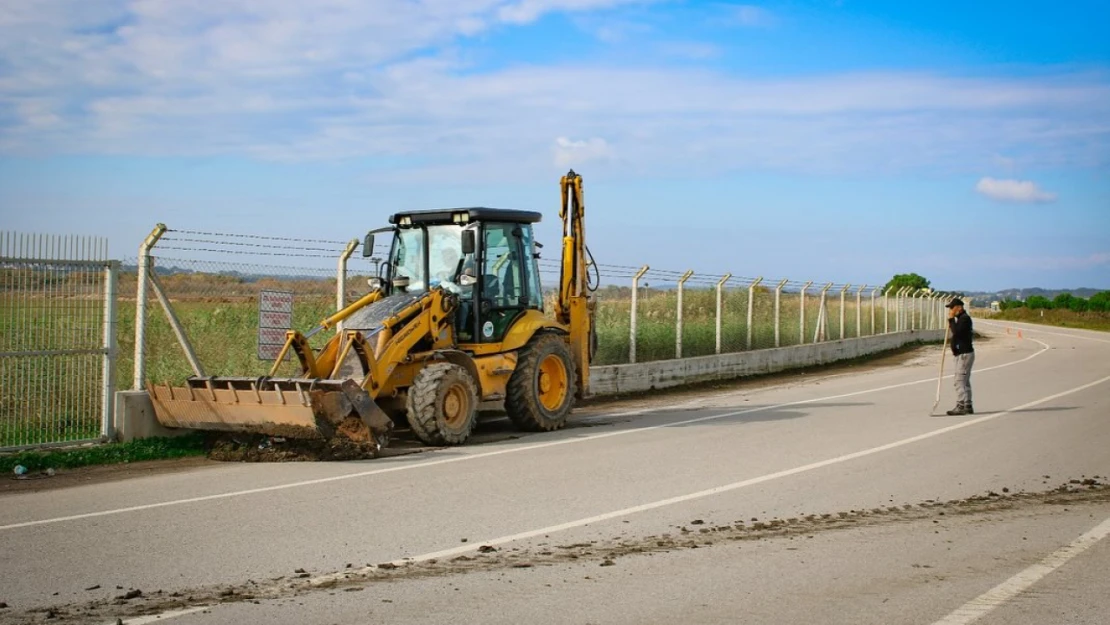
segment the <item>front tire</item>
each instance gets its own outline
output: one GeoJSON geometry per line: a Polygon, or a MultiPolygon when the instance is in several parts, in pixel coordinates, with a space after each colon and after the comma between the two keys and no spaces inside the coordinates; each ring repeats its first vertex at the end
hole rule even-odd
{"type": "Polygon", "coordinates": [[[417,438],[428,445],[461,445],[468,439],[475,425],[477,418],[478,395],[475,381],[464,367],[450,363],[434,363],[426,366],[417,373],[408,392],[406,404],[409,424],[417,438]]]}
{"type": "Polygon", "coordinates": [[[573,407],[576,390],[575,368],[569,347],[563,337],[553,334],[543,334],[535,337],[519,351],[517,365],[508,383],[505,409],[510,419],[519,429],[527,431],[552,431],[563,427],[573,407]]]}

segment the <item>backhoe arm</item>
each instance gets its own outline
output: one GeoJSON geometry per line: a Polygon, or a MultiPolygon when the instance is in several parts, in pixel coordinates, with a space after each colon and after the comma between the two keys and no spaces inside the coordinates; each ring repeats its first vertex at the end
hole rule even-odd
{"type": "Polygon", "coordinates": [[[589,367],[592,354],[591,345],[593,334],[593,311],[589,296],[587,250],[585,239],[584,200],[581,177],[572,170],[561,179],[562,201],[560,215],[563,222],[563,243],[559,293],[555,306],[556,319],[569,328],[571,350],[574,356],[577,373],[578,392],[581,397],[587,397],[589,388],[589,367]]]}

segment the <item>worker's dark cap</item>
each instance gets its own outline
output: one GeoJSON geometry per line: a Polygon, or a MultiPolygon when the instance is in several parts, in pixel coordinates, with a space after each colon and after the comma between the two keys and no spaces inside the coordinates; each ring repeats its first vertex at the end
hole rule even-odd
{"type": "Polygon", "coordinates": [[[959,298],[955,298],[945,305],[946,308],[951,308],[957,306],[964,306],[964,302],[959,298]]]}

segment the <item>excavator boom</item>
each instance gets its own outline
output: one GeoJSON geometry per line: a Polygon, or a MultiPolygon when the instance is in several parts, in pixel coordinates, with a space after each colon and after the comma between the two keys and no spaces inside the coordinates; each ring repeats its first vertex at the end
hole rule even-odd
{"type": "Polygon", "coordinates": [[[589,367],[596,344],[593,303],[589,299],[590,286],[588,273],[590,266],[587,261],[589,253],[585,240],[585,207],[581,176],[571,170],[561,180],[562,201],[560,214],[563,224],[563,246],[559,292],[555,307],[556,319],[570,329],[570,346],[575,360],[578,395],[584,397],[589,395],[589,367]]]}

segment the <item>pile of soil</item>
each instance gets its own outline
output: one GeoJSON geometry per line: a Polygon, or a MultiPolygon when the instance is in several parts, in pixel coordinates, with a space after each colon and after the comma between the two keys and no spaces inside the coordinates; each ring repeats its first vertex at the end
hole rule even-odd
{"type": "Polygon", "coordinates": [[[369,459],[378,457],[379,451],[376,445],[368,443],[357,443],[344,437],[336,437],[329,440],[295,439],[257,435],[228,434],[215,436],[209,441],[208,459],[229,462],[298,462],[321,461],[343,461],[369,459]]]}

